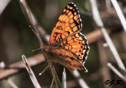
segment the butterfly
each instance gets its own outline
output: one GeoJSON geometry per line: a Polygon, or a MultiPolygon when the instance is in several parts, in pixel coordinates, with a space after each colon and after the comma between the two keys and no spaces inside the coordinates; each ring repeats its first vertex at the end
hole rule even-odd
{"type": "Polygon", "coordinates": [[[62,13],[58,19],[58,20],[52,32],[49,40],[49,44],[48,46],[44,46],[44,48],[42,49],[46,56],[49,61],[53,63],[58,63],[66,67],[71,71],[73,72],[76,69],[82,70],[86,72],[88,71],[84,65],[87,58],[87,57],[89,50],[89,46],[86,37],[80,32],[82,28],[82,23],[79,12],[76,6],[73,2],[70,2],[64,9],[62,13]]]}

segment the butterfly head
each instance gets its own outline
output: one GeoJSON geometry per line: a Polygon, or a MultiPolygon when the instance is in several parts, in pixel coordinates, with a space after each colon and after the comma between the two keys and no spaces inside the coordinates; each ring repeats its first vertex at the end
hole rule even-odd
{"type": "Polygon", "coordinates": [[[40,47],[43,53],[49,52],[48,51],[48,46],[44,46],[46,45],[40,47]]]}

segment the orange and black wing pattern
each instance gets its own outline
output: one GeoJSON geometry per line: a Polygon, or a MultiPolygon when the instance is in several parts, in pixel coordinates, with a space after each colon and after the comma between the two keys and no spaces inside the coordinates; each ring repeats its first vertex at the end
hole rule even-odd
{"type": "Polygon", "coordinates": [[[65,8],[59,18],[58,21],[55,26],[50,37],[49,44],[49,46],[52,48],[49,50],[50,54],[46,56],[50,56],[50,58],[53,58],[49,55],[53,55],[53,57],[54,58],[49,60],[52,60],[53,62],[57,62],[65,66],[71,70],[72,72],[75,69],[85,70],[83,71],[87,72],[87,70],[84,65],[86,59],[89,51],[89,46],[86,37],[81,33],[80,32],[82,28],[82,23],[79,12],[75,4],[71,3],[69,3],[65,8]]]}
{"type": "Polygon", "coordinates": [[[83,34],[79,32],[79,33],[73,35],[64,40],[64,41],[60,43],[60,47],[75,53],[78,57],[78,61],[83,64],[84,64],[86,59],[87,59],[87,57],[89,50],[90,49],[86,38],[83,34]]]}
{"type": "Polygon", "coordinates": [[[82,27],[82,23],[80,17],[78,9],[77,9],[75,4],[71,3],[69,3],[65,8],[62,13],[58,19],[58,20],[54,28],[50,37],[49,44],[51,46],[57,46],[59,42],[63,41],[65,39],[70,36],[79,32],[82,27]]]}

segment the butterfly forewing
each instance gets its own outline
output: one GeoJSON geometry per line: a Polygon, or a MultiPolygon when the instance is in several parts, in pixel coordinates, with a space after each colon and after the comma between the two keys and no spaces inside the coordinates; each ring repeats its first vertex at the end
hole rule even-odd
{"type": "Polygon", "coordinates": [[[78,32],[79,32],[82,27],[82,23],[80,17],[78,9],[77,9],[75,4],[71,3],[69,3],[65,8],[62,13],[58,19],[58,20],[53,30],[49,41],[49,45],[52,45],[57,46],[58,43],[62,41],[66,38],[78,32]]]}

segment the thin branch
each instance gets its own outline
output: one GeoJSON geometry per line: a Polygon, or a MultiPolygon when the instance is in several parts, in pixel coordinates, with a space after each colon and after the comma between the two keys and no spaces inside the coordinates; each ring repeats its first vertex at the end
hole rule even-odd
{"type": "Polygon", "coordinates": [[[56,88],[62,88],[61,85],[61,84],[56,71],[52,62],[49,62],[50,69],[53,76],[54,82],[55,80],[56,88]]]}
{"type": "Polygon", "coordinates": [[[92,9],[93,15],[94,20],[96,23],[101,29],[103,35],[105,39],[108,44],[110,49],[113,54],[113,56],[114,56],[117,63],[121,70],[126,71],[123,63],[122,62],[120,57],[112,41],[106,31],[106,29],[105,29],[99,14],[98,9],[96,4],[96,0],[90,0],[92,9]]]}
{"type": "Polygon", "coordinates": [[[33,84],[35,88],[41,88],[41,87],[36,78],[33,71],[32,71],[31,67],[30,67],[25,55],[22,55],[22,58],[24,62],[28,73],[33,84]]]}
{"type": "Polygon", "coordinates": [[[38,39],[40,44],[40,48],[43,44],[43,43],[40,37],[40,35],[38,29],[38,24],[33,15],[31,11],[26,3],[26,1],[24,0],[19,0],[21,6],[23,11],[25,12],[23,13],[27,16],[26,17],[30,24],[30,26],[33,32],[34,32],[38,39]]]}
{"type": "Polygon", "coordinates": [[[54,81],[54,77],[51,83],[50,88],[53,88],[54,81]]]}
{"type": "MultiPolygon", "coordinates": [[[[37,22],[34,16],[28,6],[25,0],[19,0],[20,5],[21,3],[22,9],[23,10],[27,20],[28,20],[33,29],[33,31],[40,40],[38,41],[41,42],[43,41],[39,38],[41,35],[42,40],[43,38],[48,44],[48,41],[50,37],[46,32],[37,22]],[[39,34],[40,32],[40,36],[39,34]],[[37,32],[37,33],[36,34],[36,32],[37,32]]],[[[40,45],[41,45],[41,44],[40,43],[40,45]]]]}
{"type": "Polygon", "coordinates": [[[119,18],[125,32],[126,32],[126,20],[123,14],[123,12],[122,12],[120,7],[117,1],[118,0],[111,0],[112,3],[114,7],[119,18]]]}
{"type": "Polygon", "coordinates": [[[41,75],[49,68],[49,65],[47,65],[44,69],[44,71],[43,69],[41,73],[38,74],[41,75]]]}
{"type": "Polygon", "coordinates": [[[108,63],[107,66],[117,75],[123,80],[126,82],[126,77],[121,74],[111,63],[108,63]]]}
{"type": "MultiPolygon", "coordinates": [[[[42,48],[44,46],[41,38],[40,35],[42,35],[43,37],[41,37],[47,39],[47,38],[45,38],[46,36],[43,35],[43,32],[45,32],[44,30],[43,32],[40,32],[40,30],[42,30],[42,28],[38,24],[34,16],[33,16],[32,12],[30,10],[25,0],[19,0],[25,15],[26,15],[26,17],[30,23],[30,25],[31,25],[32,29],[35,34],[37,36],[38,39],[40,44],[40,48],[42,48]],[[41,33],[42,33],[42,34],[41,33]]],[[[50,70],[51,70],[54,79],[56,84],[56,87],[59,88],[61,87],[61,85],[58,77],[55,71],[55,68],[53,67],[51,62],[49,62],[50,68],[51,68],[50,70]]],[[[49,36],[48,37],[49,37],[49,36]]],[[[48,38],[49,39],[49,38],[48,38]]],[[[47,41],[47,40],[46,40],[47,41]]]]}
{"type": "MultiPolygon", "coordinates": [[[[25,65],[24,65],[23,61],[18,61],[20,62],[17,62],[13,64],[10,65],[10,66],[3,68],[5,69],[0,69],[0,80],[7,78],[10,76],[11,76],[20,72],[24,70],[25,69],[25,65]]],[[[31,57],[28,58],[29,61],[29,65],[32,66],[30,67],[35,66],[45,61],[45,59],[43,55],[42,54],[38,54],[36,55],[35,55],[31,57]]]]}
{"type": "Polygon", "coordinates": [[[8,79],[5,80],[9,83],[12,88],[19,88],[12,80],[8,79]]]}
{"type": "MultiPolygon", "coordinates": [[[[107,52],[106,52],[104,47],[103,46],[103,40],[101,40],[97,42],[98,51],[99,51],[100,65],[100,74],[101,72],[103,82],[106,80],[111,79],[111,75],[110,74],[109,69],[106,65],[108,61],[107,52]]],[[[111,86],[108,88],[113,88],[111,86]]],[[[104,88],[105,88],[106,85],[104,85],[104,88]]]]}
{"type": "Polygon", "coordinates": [[[78,80],[77,81],[79,84],[81,88],[89,88],[85,81],[84,80],[80,75],[78,71],[76,69],[73,73],[74,77],[78,80]]]}
{"type": "Polygon", "coordinates": [[[12,0],[0,0],[0,16],[2,14],[4,10],[10,2],[12,0]]]}
{"type": "Polygon", "coordinates": [[[62,78],[62,88],[67,88],[66,81],[66,73],[65,66],[63,71],[62,78]]]}

